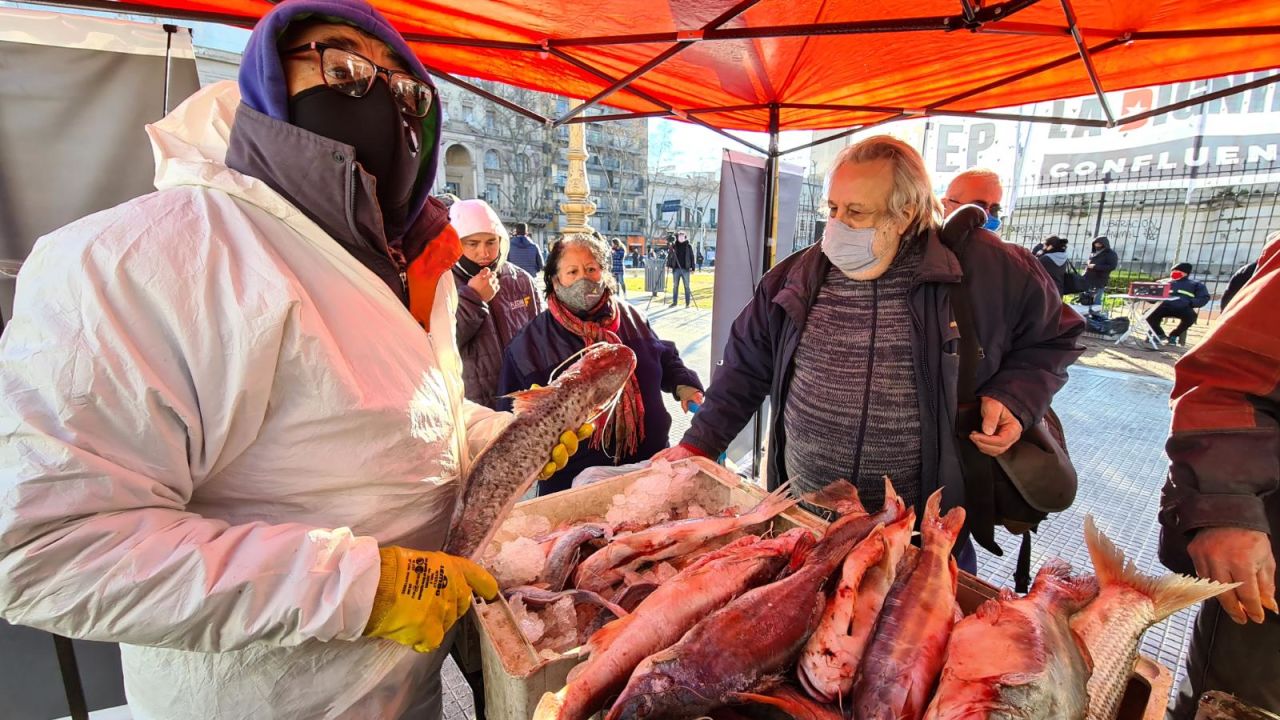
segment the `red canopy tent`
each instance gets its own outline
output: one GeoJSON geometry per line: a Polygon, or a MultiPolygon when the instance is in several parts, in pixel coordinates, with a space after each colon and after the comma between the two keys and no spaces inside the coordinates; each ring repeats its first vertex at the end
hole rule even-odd
{"type": "MultiPolygon", "coordinates": [[[[1279,81],[1280,72],[1225,90],[1117,119],[1104,92],[1280,67],[1280,2],[1269,0],[1011,0],[995,3],[972,0],[675,0],[642,4],[634,0],[548,0],[534,5],[523,0],[371,0],[407,38],[430,71],[537,121],[558,124],[670,116],[712,129],[769,157],[773,179],[778,157],[880,123],[910,117],[950,115],[1112,127],[1279,81]],[[558,118],[550,119],[477,87],[458,76],[486,79],[588,100],[558,118]],[[1096,93],[1107,119],[1069,118],[991,110],[1096,93]],[[851,128],[845,133],[782,151],[777,145],[780,130],[851,128]],[[726,130],[764,131],[771,137],[767,150],[731,135],[726,130]],[[619,113],[583,115],[585,109],[600,103],[619,109],[619,113]]],[[[211,21],[249,27],[274,6],[265,0],[41,0],[47,3],[211,21]]]]}
{"type": "MultiPolygon", "coordinates": [[[[846,128],[923,115],[974,115],[1110,126],[1140,117],[1116,118],[1101,92],[1280,67],[1280,3],[1273,0],[1014,0],[991,4],[975,0],[670,0],[651,4],[627,0],[552,0],[534,4],[519,0],[372,0],[408,38],[427,67],[445,79],[469,86],[460,74],[589,100],[553,122],[594,122],[642,117],[675,117],[712,128],[763,131],[846,128]],[[1032,117],[989,110],[1093,93],[1100,95],[1108,120],[1032,117]],[[582,110],[601,102],[623,112],[583,117],[582,110]]],[[[265,0],[72,0],[61,4],[207,20],[249,27],[273,5],[265,0]]],[[[1142,117],[1177,109],[1171,106],[1149,110],[1142,117]]],[[[513,108],[537,120],[548,120],[525,108],[513,108]]],[[[1280,80],[1275,76],[1256,81],[1255,86],[1280,80]]]]}

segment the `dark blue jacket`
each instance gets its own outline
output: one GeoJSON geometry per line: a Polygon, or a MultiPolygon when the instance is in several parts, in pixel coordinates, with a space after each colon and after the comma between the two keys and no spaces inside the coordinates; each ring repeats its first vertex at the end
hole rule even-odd
{"type": "Polygon", "coordinates": [[[1187,308],[1196,309],[1204,307],[1211,300],[1211,296],[1203,282],[1187,277],[1170,282],[1170,297],[1161,304],[1172,309],[1183,309],[1187,308]]]}
{"type": "MultiPolygon", "coordinates": [[[[619,302],[619,337],[637,356],[636,376],[640,386],[645,418],[645,437],[636,454],[615,459],[605,452],[583,444],[564,469],[540,484],[539,495],[569,488],[575,475],[588,467],[625,464],[643,461],[667,446],[671,419],[664,406],[663,393],[674,393],[679,385],[703,389],[697,374],[684,365],[674,344],[658,338],[642,314],[625,302],[619,302]]],[[[499,384],[499,393],[504,394],[549,383],[551,372],[572,355],[584,348],[583,340],[560,325],[547,310],[535,317],[505,350],[499,384]]]]}
{"type": "Polygon", "coordinates": [[[510,238],[510,247],[506,258],[508,262],[525,271],[538,280],[543,268],[543,259],[541,251],[526,235],[515,235],[510,238]]]}
{"type": "MultiPolygon", "coordinates": [[[[1085,326],[1082,317],[1064,305],[1055,285],[1028,250],[1004,243],[992,232],[978,229],[964,239],[949,239],[945,245],[935,230],[912,239],[926,245],[908,300],[913,320],[912,347],[922,432],[922,499],[942,487],[944,508],[964,504],[964,482],[955,438],[959,337],[948,293],[969,272],[980,280],[971,283],[971,302],[982,356],[977,371],[977,394],[1001,401],[1027,429],[1044,416],[1055,393],[1067,382],[1066,368],[1085,350],[1075,343],[1085,326]],[[951,246],[965,245],[959,257],[951,246]]],[[[763,277],[752,300],[735,320],[723,356],[701,408],[682,441],[713,458],[721,454],[768,397],[770,405],[767,486],[772,489],[789,480],[785,460],[786,429],[782,421],[788,393],[793,358],[811,308],[831,264],[817,244],[784,260],[763,277]]],[[[819,396],[802,402],[823,403],[819,396]]]]}

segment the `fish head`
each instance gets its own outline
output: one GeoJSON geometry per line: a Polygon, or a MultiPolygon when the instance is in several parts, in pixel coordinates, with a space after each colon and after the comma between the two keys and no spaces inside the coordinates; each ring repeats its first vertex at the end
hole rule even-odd
{"type": "Polygon", "coordinates": [[[664,718],[678,718],[689,717],[689,707],[702,704],[703,699],[677,682],[675,678],[660,671],[651,671],[642,675],[634,677],[617,701],[608,715],[606,720],[658,720],[664,718]]]}
{"type": "Polygon", "coordinates": [[[588,347],[577,361],[564,372],[562,381],[572,381],[585,387],[588,393],[588,402],[597,407],[602,407],[609,403],[625,385],[634,371],[637,361],[634,351],[625,345],[608,343],[597,343],[588,347]]]}

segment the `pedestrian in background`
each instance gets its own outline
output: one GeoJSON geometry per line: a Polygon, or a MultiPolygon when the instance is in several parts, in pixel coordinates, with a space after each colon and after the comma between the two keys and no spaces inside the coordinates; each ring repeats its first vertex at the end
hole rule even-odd
{"type": "Polygon", "coordinates": [[[690,281],[692,271],[695,265],[695,258],[692,246],[689,242],[685,232],[677,232],[674,239],[669,248],[667,258],[667,267],[672,270],[673,282],[673,292],[671,306],[676,307],[678,302],[680,284],[683,282],[685,291],[685,307],[689,307],[692,295],[690,281]]]}
{"type": "Polygon", "coordinates": [[[1091,252],[1084,276],[1085,290],[1090,291],[1102,290],[1107,287],[1112,272],[1118,268],[1118,254],[1111,248],[1109,239],[1103,235],[1094,239],[1091,245],[1091,252]]]}
{"type": "Polygon", "coordinates": [[[1280,713],[1280,614],[1276,558],[1280,555],[1280,328],[1280,233],[1272,233],[1254,276],[1238,293],[1230,307],[1197,347],[1182,357],[1175,367],[1171,432],[1165,448],[1171,462],[1160,502],[1160,560],[1172,570],[1241,586],[1204,602],[1194,627],[1186,663],[1187,677],[1170,708],[1169,720],[1193,720],[1201,694],[1211,690],[1224,691],[1272,713],[1280,713]]]}
{"type": "Polygon", "coordinates": [[[1044,250],[1038,257],[1040,262],[1054,282],[1060,295],[1063,294],[1068,262],[1067,251],[1068,240],[1057,236],[1051,236],[1045,240],[1042,246],[1044,250]]]}
{"type": "Polygon", "coordinates": [[[626,252],[621,242],[617,237],[611,240],[612,249],[611,254],[611,271],[618,287],[624,297],[626,296],[625,273],[624,261],[626,256],[626,252]]]}
{"type": "Polygon", "coordinates": [[[540,273],[543,267],[543,255],[541,250],[528,236],[528,228],[526,223],[517,223],[513,226],[515,231],[510,240],[510,248],[507,254],[507,261],[534,277],[540,273]]]}

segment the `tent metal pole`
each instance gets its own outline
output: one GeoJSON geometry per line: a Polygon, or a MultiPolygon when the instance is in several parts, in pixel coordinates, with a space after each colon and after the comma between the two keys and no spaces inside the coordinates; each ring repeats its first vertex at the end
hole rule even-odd
{"type": "Polygon", "coordinates": [[[1078,26],[1077,19],[1071,4],[1070,0],[1060,0],[1071,34],[1087,72],[1090,81],[1099,100],[1102,109],[1108,121],[1108,127],[1115,127],[1115,118],[1108,101],[1095,67],[1089,50],[1084,41],[1078,26]]]}
{"type": "Polygon", "coordinates": [[[903,113],[868,124],[856,126],[831,136],[784,150],[779,151],[780,156],[789,154],[842,139],[859,132],[887,123],[909,118],[914,116],[903,113]]]}
{"type": "Polygon", "coordinates": [[[176,25],[165,23],[162,26],[166,33],[165,72],[163,95],[163,109],[161,117],[167,116],[170,109],[170,89],[171,77],[172,45],[173,35],[179,30],[176,25]]]}
{"type": "MultiPolygon", "coordinates": [[[[763,234],[761,278],[772,267],[774,251],[776,243],[778,212],[778,182],[780,109],[777,104],[772,104],[770,108],[769,131],[769,149],[765,169],[765,198],[763,234]]],[[[762,410],[757,410],[753,425],[752,472],[758,477],[762,477],[760,473],[764,435],[764,419],[762,410]]]]}
{"type": "MultiPolygon", "coordinates": [[[[928,105],[928,109],[935,109],[1033,76],[1073,62],[1079,57],[1078,53],[1074,53],[1049,62],[956,94],[928,105]]],[[[1124,37],[1106,41],[1090,48],[1091,53],[1099,53],[1125,43],[1128,39],[1124,37]]]]}
{"type": "Polygon", "coordinates": [[[1196,97],[1133,115],[1119,118],[1116,123],[1120,126],[1200,104],[1268,85],[1280,82],[1280,72],[1235,86],[1196,97]]]}
{"type": "MultiPolygon", "coordinates": [[[[677,110],[670,104],[658,99],[647,93],[629,86],[626,90],[639,98],[668,111],[680,118],[709,129],[746,147],[762,155],[767,155],[767,151],[747,141],[737,137],[696,117],[687,115],[682,111],[677,110]]],[[[547,52],[607,82],[616,81],[611,75],[555,47],[550,47],[547,52]]]]}
{"type": "Polygon", "coordinates": [[[507,99],[497,95],[448,73],[424,64],[425,68],[429,73],[479,96],[491,101],[541,124],[551,123],[551,119],[507,99]]]}
{"type": "Polygon", "coordinates": [[[621,89],[625,88],[637,79],[693,45],[697,41],[701,39],[705,31],[720,28],[762,0],[739,0],[739,2],[709,22],[699,32],[687,33],[678,33],[677,42],[646,63],[612,84],[593,97],[568,111],[553,123],[557,128],[576,115],[580,114],[621,89]]]}
{"type": "Polygon", "coordinates": [[[672,111],[662,110],[657,111],[607,114],[572,118],[565,123],[566,125],[598,123],[601,122],[633,120],[655,118],[669,118],[673,116],[672,111]]]}
{"type": "Polygon", "coordinates": [[[633,82],[686,49],[693,43],[680,43],[669,47],[652,59],[624,76],[582,103],[568,110],[553,122],[553,126],[558,127],[567,123],[574,118],[620,90],[628,87],[633,82]]]}

